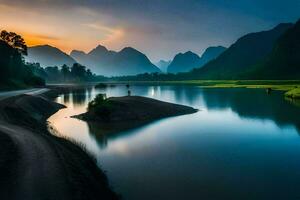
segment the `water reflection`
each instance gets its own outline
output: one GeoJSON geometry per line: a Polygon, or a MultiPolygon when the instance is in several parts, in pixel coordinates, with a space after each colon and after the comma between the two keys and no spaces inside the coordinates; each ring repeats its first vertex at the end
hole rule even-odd
{"type": "Polygon", "coordinates": [[[223,109],[227,109],[229,108],[236,113],[241,117],[253,119],[266,120],[271,120],[275,122],[278,126],[285,126],[292,125],[296,127],[299,133],[300,131],[300,115],[299,109],[287,102],[283,97],[282,92],[274,92],[271,94],[266,94],[265,90],[233,89],[227,89],[223,90],[217,89],[213,89],[209,90],[203,90],[203,96],[206,105],[208,109],[214,109],[218,110],[223,109]]]}
{"type": "MultiPolygon", "coordinates": [[[[299,101],[293,101],[284,99],[281,92],[274,92],[271,94],[266,94],[265,90],[255,89],[202,89],[198,87],[176,86],[131,86],[132,94],[135,95],[146,96],[170,102],[182,104],[209,110],[227,110],[229,109],[237,114],[242,118],[262,120],[273,120],[277,125],[282,127],[287,126],[295,126],[300,133],[300,111],[295,106],[299,105],[299,101]]],[[[117,87],[113,87],[97,89],[90,87],[70,89],[60,96],[62,100],[61,103],[84,112],[89,102],[99,93],[106,93],[108,97],[111,96],[123,96],[127,94],[126,87],[122,85],[117,87]]],[[[93,123],[88,123],[89,132],[97,141],[101,147],[105,147],[107,144],[107,137],[115,137],[123,134],[105,135],[103,132],[103,127],[93,123]]]]}

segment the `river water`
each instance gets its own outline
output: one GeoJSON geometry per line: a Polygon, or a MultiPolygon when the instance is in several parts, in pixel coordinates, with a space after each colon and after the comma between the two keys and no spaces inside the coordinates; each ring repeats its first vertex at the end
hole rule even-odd
{"type": "Polygon", "coordinates": [[[269,95],[262,89],[204,89],[194,86],[131,86],[131,95],[138,95],[199,108],[199,113],[163,119],[134,129],[110,135],[103,135],[98,127],[70,117],[85,112],[88,103],[99,93],[104,93],[108,96],[123,96],[127,94],[127,88],[123,85],[118,86],[99,89],[89,86],[78,89],[71,89],[54,100],[67,106],[52,116],[48,120],[56,129],[60,135],[66,136],[83,144],[97,158],[98,164],[105,171],[114,190],[121,194],[124,199],[142,200],[173,199],[293,199],[300,199],[300,108],[285,100],[280,92],[273,92],[269,95]]]}

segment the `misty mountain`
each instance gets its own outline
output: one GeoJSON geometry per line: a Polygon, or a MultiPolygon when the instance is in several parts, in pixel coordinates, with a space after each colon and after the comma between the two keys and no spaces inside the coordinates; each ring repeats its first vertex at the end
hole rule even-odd
{"type": "Polygon", "coordinates": [[[207,79],[230,79],[239,78],[239,75],[249,70],[252,66],[261,61],[268,56],[271,52],[276,42],[281,35],[290,28],[294,24],[288,23],[283,23],[270,30],[248,34],[240,38],[217,58],[211,61],[199,69],[197,69],[190,73],[190,76],[194,78],[207,79]]]}
{"type": "Polygon", "coordinates": [[[166,73],[167,71],[168,66],[171,64],[171,61],[160,60],[160,61],[155,64],[158,68],[159,67],[162,72],[166,73]]]}
{"type": "Polygon", "coordinates": [[[253,71],[245,76],[258,79],[262,78],[265,79],[293,79],[297,80],[300,79],[300,19],[296,24],[285,32],[278,40],[275,45],[270,55],[262,62],[254,66],[253,71]]]}
{"type": "Polygon", "coordinates": [[[40,63],[41,67],[56,66],[61,66],[64,64],[71,66],[76,62],[73,58],[59,49],[58,48],[47,45],[38,45],[40,46],[36,46],[30,47],[28,49],[28,56],[25,57],[26,62],[35,63],[40,63]]]}
{"type": "Polygon", "coordinates": [[[127,47],[118,52],[108,50],[108,49],[103,46],[99,45],[93,50],[86,54],[83,52],[75,50],[71,52],[71,56],[77,60],[80,63],[87,66],[94,72],[101,75],[110,76],[134,75],[149,72],[147,73],[160,72],[160,69],[150,62],[150,60],[144,54],[133,48],[127,47]]]}
{"type": "Polygon", "coordinates": [[[186,52],[177,54],[174,58],[170,65],[168,67],[167,71],[170,73],[187,72],[201,65],[202,62],[200,57],[196,54],[190,51],[186,52]]]}
{"type": "Polygon", "coordinates": [[[200,58],[197,54],[196,54],[190,51],[189,51],[185,53],[184,54],[180,53],[176,55],[171,63],[168,68],[168,72],[170,73],[187,72],[188,72],[195,68],[200,68],[207,63],[212,60],[216,58],[222,53],[226,50],[226,48],[222,46],[217,46],[215,47],[210,47],[205,50],[205,51],[200,58]]]}

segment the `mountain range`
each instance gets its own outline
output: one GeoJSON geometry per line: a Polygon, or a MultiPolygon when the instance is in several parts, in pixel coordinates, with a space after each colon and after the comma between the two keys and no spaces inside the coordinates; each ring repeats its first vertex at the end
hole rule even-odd
{"type": "Polygon", "coordinates": [[[133,75],[145,73],[162,72],[160,71],[172,73],[185,72],[180,79],[279,79],[300,79],[300,74],[299,70],[300,62],[300,34],[299,27],[300,21],[294,24],[290,23],[282,23],[269,30],[247,34],[240,38],[227,49],[221,46],[211,47],[207,48],[201,57],[191,51],[177,54],[172,61],[164,61],[162,60],[155,65],[144,54],[133,48],[127,47],[118,52],[109,50],[105,47],[100,45],[88,53],[82,51],[74,50],[69,55],[54,47],[46,45],[31,47],[28,50],[27,62],[39,62],[43,67],[50,66],[60,66],[64,64],[71,65],[76,62],[78,62],[86,66],[96,73],[101,75],[110,76],[120,76],[133,75]]]}
{"type": "Polygon", "coordinates": [[[135,75],[145,73],[161,72],[159,68],[153,64],[151,62],[147,57],[147,56],[135,49],[130,47],[127,47],[118,52],[108,50],[106,47],[100,45],[94,49],[86,54],[80,51],[74,50],[71,52],[71,56],[77,60],[78,62],[91,68],[92,71],[98,74],[109,76],[114,76],[135,75]]]}
{"type": "Polygon", "coordinates": [[[205,51],[200,58],[197,54],[196,54],[190,51],[189,51],[185,53],[180,53],[175,56],[173,60],[168,67],[167,71],[170,73],[188,72],[189,71],[193,70],[195,68],[200,68],[208,62],[216,58],[217,57],[226,50],[226,48],[221,46],[217,46],[215,47],[210,47],[205,50],[205,51]]]}
{"type": "Polygon", "coordinates": [[[253,33],[248,34],[240,38],[225,51],[219,56],[205,65],[201,68],[193,70],[190,74],[191,77],[199,79],[239,79],[241,75],[246,78],[244,74],[252,69],[254,65],[264,60],[271,52],[275,44],[281,35],[294,25],[290,23],[281,23],[271,30],[253,33]]]}

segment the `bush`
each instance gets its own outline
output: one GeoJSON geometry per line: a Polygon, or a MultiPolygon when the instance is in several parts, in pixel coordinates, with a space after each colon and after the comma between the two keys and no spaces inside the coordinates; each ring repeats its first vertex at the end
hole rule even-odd
{"type": "Polygon", "coordinates": [[[110,117],[112,106],[110,101],[106,99],[106,94],[98,94],[93,101],[91,101],[88,105],[88,110],[89,112],[94,114],[98,117],[105,121],[109,121],[110,119],[110,117]]]}

